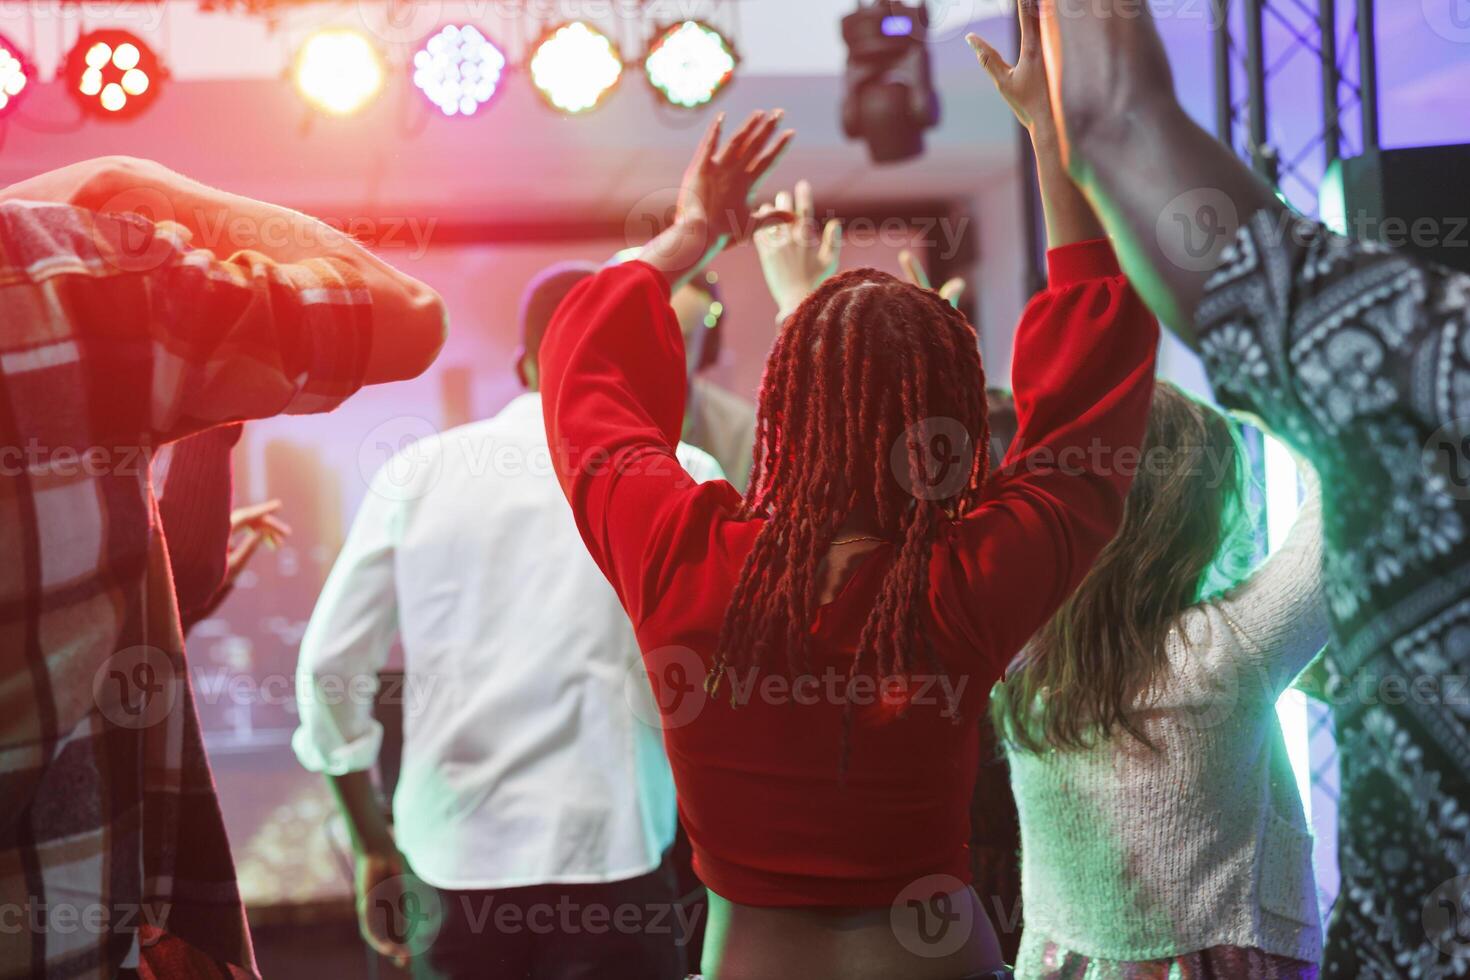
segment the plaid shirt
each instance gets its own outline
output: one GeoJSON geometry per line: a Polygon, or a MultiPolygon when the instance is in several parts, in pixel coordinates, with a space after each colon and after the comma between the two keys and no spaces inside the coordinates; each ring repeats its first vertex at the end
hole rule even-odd
{"type": "Polygon", "coordinates": [[[285,266],[248,251],[224,261],[188,246],[184,229],[131,215],[103,216],[61,205],[16,202],[0,205],[0,744],[0,977],[112,977],[122,967],[137,967],[142,975],[253,976],[256,971],[228,844],[187,678],[184,650],[149,471],[153,448],[222,422],[331,409],[363,383],[370,335],[371,297],[348,264],[325,259],[285,266]]]}

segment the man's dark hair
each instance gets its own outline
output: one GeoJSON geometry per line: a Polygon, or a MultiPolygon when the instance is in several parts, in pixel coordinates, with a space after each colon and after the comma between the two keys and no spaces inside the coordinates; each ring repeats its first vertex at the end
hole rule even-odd
{"type": "Polygon", "coordinates": [[[596,274],[599,266],[585,262],[567,262],[554,265],[540,272],[527,286],[522,295],[519,317],[522,351],[532,362],[537,361],[541,342],[557,309],[577,285],[596,274]]]}

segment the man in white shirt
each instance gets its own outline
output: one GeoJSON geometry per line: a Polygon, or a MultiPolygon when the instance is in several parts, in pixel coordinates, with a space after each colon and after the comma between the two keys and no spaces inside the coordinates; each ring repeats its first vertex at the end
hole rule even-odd
{"type": "MultiPolygon", "coordinates": [[[[560,265],[528,286],[521,313],[524,347],[516,368],[528,390],[492,419],[450,430],[402,451],[376,475],[303,636],[297,679],[301,723],[292,744],[303,766],[327,774],[345,814],[357,857],[357,902],[364,939],[425,977],[682,979],[688,922],[663,859],[676,834],[674,790],[659,731],[635,718],[627,696],[647,683],[630,625],[613,591],[587,553],[554,475],[544,427],[536,357],[542,335],[560,301],[595,269],[560,265]],[[370,708],[394,639],[401,640],[405,665],[403,758],[390,829],[369,776],[383,736],[370,708]]],[[[680,446],[680,461],[697,480],[720,479],[719,464],[700,450],[680,446]]]]}

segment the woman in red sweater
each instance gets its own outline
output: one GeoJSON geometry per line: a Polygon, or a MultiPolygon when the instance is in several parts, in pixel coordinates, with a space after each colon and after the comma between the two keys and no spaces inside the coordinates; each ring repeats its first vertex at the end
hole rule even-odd
{"type": "Polygon", "coordinates": [[[1045,111],[1032,114],[1052,244],[1049,288],[1030,304],[1016,336],[1013,377],[1020,431],[1002,470],[987,481],[985,387],[973,328],[941,298],[871,269],[840,275],[819,287],[785,325],[765,368],[752,487],[744,499],[726,483],[696,485],[675,462],[686,387],[681,333],[668,297],[731,240],[780,215],[751,212],[752,191],[791,136],[773,139],[781,114],[758,114],[722,149],[716,122],[686,176],[676,222],[634,263],[604,271],[568,297],[545,338],[542,355],[548,430],[559,475],[588,548],[620,595],[636,629],[656,698],[698,873],[712,894],[703,970],[717,980],[980,977],[1003,967],[986,913],[970,889],[967,840],[980,715],[1004,666],[1068,596],[1117,527],[1151,399],[1157,326],[1125,283],[1089,212],[1060,168],[1045,111]]]}

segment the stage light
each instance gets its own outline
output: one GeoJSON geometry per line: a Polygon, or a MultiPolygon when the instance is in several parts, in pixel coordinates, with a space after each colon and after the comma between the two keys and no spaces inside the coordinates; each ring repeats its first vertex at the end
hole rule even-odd
{"type": "Polygon", "coordinates": [[[0,118],[15,110],[31,79],[33,71],[15,46],[7,39],[0,35],[0,118]]]}
{"type": "Polygon", "coordinates": [[[507,64],[504,54],[475,27],[448,25],[430,38],[414,57],[413,83],[446,115],[472,115],[493,97],[499,86],[507,64]]]}
{"type": "Polygon", "coordinates": [[[729,42],[718,30],[693,20],[669,27],[654,41],[645,60],[645,69],[649,82],[670,104],[691,108],[706,104],[721,92],[732,78],[737,65],[737,58],[729,42]]]}
{"type": "Polygon", "coordinates": [[[573,22],[552,30],[538,45],[530,63],[533,85],[554,108],[573,114],[589,111],[599,105],[615,87],[622,75],[623,63],[617,48],[609,38],[582,22],[573,22]]]}
{"type": "Polygon", "coordinates": [[[903,15],[892,15],[884,18],[882,22],[882,31],[885,36],[892,37],[907,37],[912,35],[914,30],[914,23],[911,17],[903,15]]]}
{"type": "Polygon", "coordinates": [[[123,30],[105,29],[82,34],[68,55],[64,75],[67,87],[84,111],[99,118],[116,119],[131,118],[146,110],[157,98],[163,70],[155,54],[141,38],[123,30]]]}
{"type": "Polygon", "coordinates": [[[842,29],[849,53],[846,74],[846,93],[842,110],[843,126],[848,138],[865,140],[876,163],[896,162],[917,157],[924,152],[924,131],[938,124],[941,110],[933,85],[926,41],[929,24],[927,8],[921,3],[914,7],[897,0],[881,0],[843,18],[842,29]]]}
{"type": "Polygon", "coordinates": [[[321,30],[309,36],[297,54],[293,75],[298,90],[308,102],[330,114],[346,116],[359,111],[381,91],[386,76],[381,55],[368,38],[358,31],[341,28],[321,30]]]}

